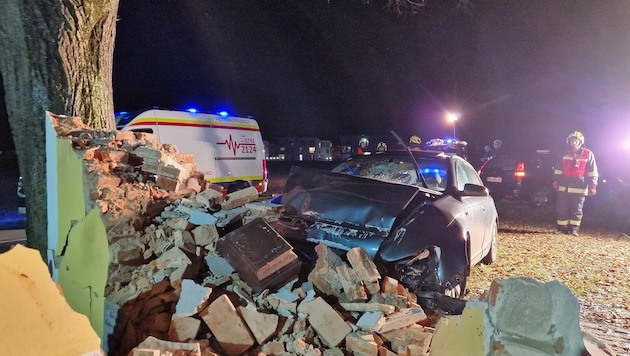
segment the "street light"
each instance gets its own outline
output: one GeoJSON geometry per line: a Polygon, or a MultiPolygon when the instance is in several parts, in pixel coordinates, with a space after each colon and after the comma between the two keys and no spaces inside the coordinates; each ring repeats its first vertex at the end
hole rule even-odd
{"type": "Polygon", "coordinates": [[[447,113],[446,116],[447,120],[448,120],[453,123],[453,138],[456,138],[456,131],[455,133],[456,127],[456,121],[461,117],[461,113],[457,112],[455,113],[447,113]]]}

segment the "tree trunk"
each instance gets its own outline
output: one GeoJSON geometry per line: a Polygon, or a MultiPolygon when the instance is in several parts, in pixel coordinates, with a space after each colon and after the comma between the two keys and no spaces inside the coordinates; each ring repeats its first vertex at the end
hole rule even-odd
{"type": "Polygon", "coordinates": [[[27,243],[29,247],[38,249],[46,261],[47,239],[47,221],[45,135],[45,112],[81,117],[87,125],[112,131],[115,127],[114,118],[112,82],[115,25],[119,0],[94,0],[90,1],[54,0],[46,2],[35,0],[0,0],[0,72],[5,91],[5,98],[10,126],[16,149],[20,173],[23,177],[27,212],[27,243]]]}

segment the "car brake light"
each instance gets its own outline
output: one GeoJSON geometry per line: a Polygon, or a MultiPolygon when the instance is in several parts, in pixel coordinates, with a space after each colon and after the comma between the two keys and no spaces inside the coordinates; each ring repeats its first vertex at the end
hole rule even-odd
{"type": "Polygon", "coordinates": [[[263,180],[266,180],[268,178],[268,174],[266,160],[263,159],[262,161],[263,165],[263,180]]]}
{"type": "Polygon", "coordinates": [[[524,162],[519,162],[516,169],[514,174],[516,178],[521,178],[525,176],[525,169],[524,162]]]}

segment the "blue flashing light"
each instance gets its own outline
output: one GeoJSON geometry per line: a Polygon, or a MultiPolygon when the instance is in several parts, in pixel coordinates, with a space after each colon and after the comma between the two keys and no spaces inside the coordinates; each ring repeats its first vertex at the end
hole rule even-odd
{"type": "Polygon", "coordinates": [[[226,111],[222,111],[217,113],[220,117],[224,119],[229,117],[229,115],[226,111]]]}
{"type": "Polygon", "coordinates": [[[185,111],[187,111],[191,113],[196,113],[199,111],[195,108],[190,108],[185,111]]]}
{"type": "Polygon", "coordinates": [[[125,111],[120,111],[122,112],[115,113],[115,116],[125,115],[129,113],[125,111]]]}

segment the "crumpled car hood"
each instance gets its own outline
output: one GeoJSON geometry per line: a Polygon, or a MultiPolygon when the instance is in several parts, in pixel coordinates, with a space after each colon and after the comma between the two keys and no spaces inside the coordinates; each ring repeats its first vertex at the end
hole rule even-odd
{"type": "Polygon", "coordinates": [[[284,189],[282,200],[285,215],[302,218],[312,223],[306,230],[306,240],[313,243],[322,242],[331,247],[346,250],[359,246],[363,247],[371,257],[375,255],[379,247],[390,231],[395,221],[409,206],[412,201],[417,202],[416,196],[425,195],[428,200],[432,195],[418,187],[381,181],[355,176],[299,167],[292,167],[284,189]]]}

